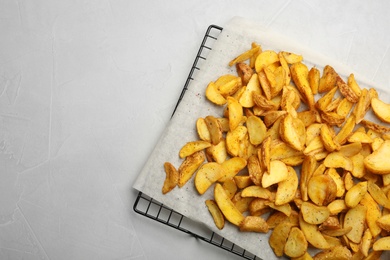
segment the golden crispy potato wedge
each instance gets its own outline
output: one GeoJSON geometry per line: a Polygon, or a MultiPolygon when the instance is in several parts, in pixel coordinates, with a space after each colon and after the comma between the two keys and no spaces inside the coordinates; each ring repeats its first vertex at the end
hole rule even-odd
{"type": "Polygon", "coordinates": [[[361,89],[357,82],[356,81],[355,77],[353,73],[351,73],[348,78],[347,82],[348,86],[352,89],[355,94],[360,97],[361,93],[361,89]]]}
{"type": "Polygon", "coordinates": [[[314,156],[305,156],[304,160],[302,163],[300,180],[299,181],[299,187],[303,201],[308,201],[308,192],[307,190],[308,182],[312,176],[316,168],[317,164],[316,160],[314,156]]]}
{"type": "Polygon", "coordinates": [[[368,181],[368,183],[367,187],[368,191],[374,200],[380,205],[388,209],[390,209],[390,200],[379,186],[372,181],[368,181]]]}
{"type": "Polygon", "coordinates": [[[365,229],[365,224],[367,209],[365,206],[359,204],[353,208],[350,208],[346,213],[344,220],[343,226],[344,228],[348,228],[352,227],[351,231],[346,234],[347,238],[354,243],[360,243],[362,238],[363,233],[365,229]]]}
{"type": "Polygon", "coordinates": [[[244,85],[245,87],[254,73],[253,69],[250,66],[250,65],[243,62],[240,62],[236,63],[236,70],[238,75],[241,79],[243,87],[244,85]]]}
{"type": "Polygon", "coordinates": [[[306,65],[300,62],[291,65],[290,69],[291,73],[291,76],[294,82],[302,96],[304,101],[308,106],[310,109],[314,109],[315,105],[314,96],[310,87],[310,85],[308,79],[308,69],[306,65]]]}
{"type": "Polygon", "coordinates": [[[341,245],[337,246],[335,246],[323,251],[316,254],[313,258],[315,260],[328,260],[332,259],[343,260],[349,260],[352,258],[352,254],[350,250],[345,246],[341,245]]]}
{"type": "Polygon", "coordinates": [[[296,113],[298,117],[304,123],[305,127],[309,127],[311,125],[315,123],[318,115],[317,111],[311,110],[307,110],[296,113]]]}
{"type": "Polygon", "coordinates": [[[363,154],[359,153],[350,157],[351,160],[353,165],[353,169],[351,172],[352,175],[357,178],[363,178],[366,174],[366,170],[364,166],[364,158],[363,154]]]}
{"type": "Polygon", "coordinates": [[[332,152],[340,149],[340,144],[339,144],[334,140],[334,136],[330,130],[328,125],[324,124],[323,124],[321,128],[320,135],[323,142],[324,146],[327,151],[332,152]]]}
{"type": "Polygon", "coordinates": [[[363,182],[359,182],[346,192],[345,197],[345,202],[347,206],[347,207],[352,208],[356,207],[363,198],[367,192],[367,181],[361,181],[363,182]]]}
{"type": "Polygon", "coordinates": [[[231,157],[233,158],[230,158],[221,163],[221,165],[223,169],[223,175],[217,180],[220,182],[224,182],[236,176],[241,170],[245,168],[247,164],[247,160],[243,159],[245,158],[235,157],[231,157]]]}
{"type": "Polygon", "coordinates": [[[335,215],[339,214],[339,213],[347,210],[348,209],[346,205],[344,200],[342,199],[338,199],[329,203],[327,206],[329,210],[331,215],[335,215]]]}
{"type": "Polygon", "coordinates": [[[242,86],[242,82],[240,77],[235,76],[235,77],[222,83],[217,85],[218,90],[221,95],[226,98],[226,97],[231,96],[237,92],[242,86]]]}
{"type": "Polygon", "coordinates": [[[229,197],[229,196],[220,183],[216,183],[214,189],[214,198],[218,206],[225,217],[229,222],[237,226],[240,226],[241,222],[243,221],[245,217],[243,215],[235,206],[229,197]]]}
{"type": "Polygon", "coordinates": [[[299,225],[306,238],[306,239],[310,244],[316,248],[321,249],[328,249],[330,246],[322,234],[318,229],[317,225],[307,223],[303,218],[302,214],[299,214],[299,225]]]}
{"type": "Polygon", "coordinates": [[[267,221],[266,219],[268,225],[270,229],[274,229],[278,224],[284,221],[288,221],[289,219],[288,215],[287,217],[283,212],[278,211],[274,211],[268,216],[267,221]]]}
{"type": "Polygon", "coordinates": [[[270,201],[266,201],[266,205],[273,209],[284,213],[285,215],[289,216],[291,215],[293,211],[290,204],[289,203],[281,205],[276,205],[274,202],[270,201]]]}
{"type": "Polygon", "coordinates": [[[240,231],[247,232],[267,233],[269,230],[268,224],[267,224],[266,220],[259,216],[246,216],[239,226],[240,231]]]}
{"type": "Polygon", "coordinates": [[[255,104],[254,97],[253,99],[254,94],[262,95],[261,94],[261,87],[258,79],[258,75],[257,74],[253,74],[249,80],[246,86],[244,86],[244,90],[238,100],[242,107],[249,108],[253,107],[255,104]]]}
{"type": "Polygon", "coordinates": [[[266,136],[267,130],[267,129],[264,123],[261,119],[260,117],[254,116],[249,116],[247,119],[246,124],[249,136],[249,138],[250,142],[254,145],[258,145],[262,143],[266,136]]]}
{"type": "Polygon", "coordinates": [[[329,218],[330,214],[330,213],[329,209],[325,206],[319,206],[314,204],[310,202],[303,202],[300,209],[301,209],[302,216],[305,221],[310,224],[321,224],[329,218]]]}
{"type": "Polygon", "coordinates": [[[301,62],[303,60],[303,56],[298,54],[293,53],[289,52],[283,51],[281,52],[283,56],[288,64],[293,64],[299,62],[301,62]]]}
{"type": "Polygon", "coordinates": [[[342,154],[338,152],[334,152],[327,155],[324,161],[324,165],[329,168],[341,168],[347,171],[352,171],[353,169],[353,164],[350,158],[346,157],[342,154]]]}
{"type": "Polygon", "coordinates": [[[340,197],[344,196],[346,189],[345,191],[345,186],[344,182],[342,178],[336,170],[335,168],[329,168],[326,170],[326,174],[330,176],[333,180],[335,183],[337,187],[337,190],[336,197],[340,197]]]}
{"type": "Polygon", "coordinates": [[[334,97],[336,92],[337,92],[337,87],[334,87],[319,99],[318,100],[316,103],[316,107],[320,110],[324,112],[326,112],[326,108],[330,105],[334,97]]]}
{"type": "Polygon", "coordinates": [[[280,257],[283,256],[284,252],[285,245],[288,238],[288,236],[293,226],[289,221],[283,221],[276,225],[271,234],[269,239],[269,243],[274,252],[276,256],[280,257]]]}
{"type": "Polygon", "coordinates": [[[207,87],[206,90],[205,94],[207,99],[213,103],[221,106],[227,103],[226,99],[219,91],[215,83],[214,82],[210,82],[207,87]]]}
{"type": "Polygon", "coordinates": [[[275,197],[275,205],[282,205],[291,202],[295,197],[296,193],[298,189],[299,179],[298,181],[298,176],[294,168],[290,166],[287,166],[288,171],[288,175],[286,179],[285,180],[278,183],[278,185],[275,197]]]}
{"type": "Polygon", "coordinates": [[[338,105],[336,109],[336,113],[343,117],[347,117],[349,114],[354,104],[348,100],[349,99],[343,98],[338,105]]]}
{"type": "Polygon", "coordinates": [[[389,133],[390,131],[390,127],[385,126],[383,125],[377,124],[371,121],[364,119],[362,121],[361,119],[361,124],[362,124],[369,129],[370,129],[379,133],[384,134],[389,133]]]}
{"type": "Polygon", "coordinates": [[[203,151],[198,151],[189,156],[187,156],[183,162],[181,164],[178,169],[179,173],[179,178],[178,185],[180,188],[184,186],[191,178],[198,168],[202,165],[205,160],[205,155],[203,151]]]}
{"type": "Polygon", "coordinates": [[[347,157],[352,157],[358,154],[359,154],[362,149],[362,144],[358,142],[354,142],[356,143],[346,144],[341,146],[339,152],[343,155],[347,157]]]}
{"type": "Polygon", "coordinates": [[[322,112],[320,115],[322,120],[332,126],[336,126],[340,127],[345,121],[345,117],[341,116],[335,112],[322,112]]]}
{"type": "Polygon", "coordinates": [[[318,93],[319,84],[320,78],[320,72],[316,67],[312,67],[309,72],[308,75],[309,84],[312,90],[313,95],[319,94],[318,93]]]}
{"type": "Polygon", "coordinates": [[[262,178],[263,174],[263,170],[262,169],[261,164],[257,155],[251,155],[247,160],[247,167],[249,175],[255,185],[261,185],[262,178]]]}
{"type": "Polygon", "coordinates": [[[210,132],[209,131],[206,122],[204,118],[198,118],[196,122],[196,127],[199,138],[204,141],[211,142],[210,132]]]}
{"type": "Polygon", "coordinates": [[[264,50],[257,56],[255,64],[255,69],[257,73],[258,73],[264,69],[264,67],[266,67],[269,65],[279,61],[279,57],[278,55],[275,51],[271,50],[264,50]]]}
{"type": "Polygon", "coordinates": [[[351,102],[354,103],[358,102],[359,98],[359,95],[356,93],[354,91],[350,86],[351,85],[346,84],[342,78],[339,75],[336,80],[336,85],[337,85],[339,90],[344,97],[351,102]]]}
{"type": "Polygon", "coordinates": [[[219,144],[223,137],[222,125],[221,125],[219,120],[213,116],[210,115],[205,117],[205,122],[210,135],[210,139],[212,144],[215,145],[219,144]]]}
{"type": "Polygon", "coordinates": [[[390,104],[388,104],[377,98],[372,98],[371,101],[371,106],[373,111],[378,118],[379,119],[383,122],[390,123],[390,104]]]}
{"type": "Polygon", "coordinates": [[[288,113],[286,111],[282,111],[278,110],[280,111],[268,111],[264,113],[263,112],[264,119],[263,117],[264,122],[267,127],[271,127],[277,120],[283,118],[281,117],[288,113]]]}
{"type": "Polygon", "coordinates": [[[356,124],[354,116],[351,116],[347,118],[344,124],[341,128],[337,135],[336,134],[335,140],[336,142],[342,145],[343,144],[346,142],[348,137],[352,132],[355,127],[356,124]]]}
{"type": "Polygon", "coordinates": [[[205,203],[210,213],[217,228],[221,230],[222,229],[224,228],[225,223],[225,219],[222,213],[217,204],[214,200],[206,200],[205,203]]]}
{"type": "Polygon", "coordinates": [[[175,167],[170,163],[169,162],[165,162],[164,164],[164,168],[166,175],[162,189],[162,193],[165,194],[169,192],[174,189],[177,185],[179,180],[179,173],[175,167]]]}
{"type": "Polygon", "coordinates": [[[242,121],[243,119],[243,109],[240,103],[235,99],[231,97],[227,97],[228,114],[229,122],[229,127],[232,132],[242,121]]]}
{"type": "Polygon", "coordinates": [[[292,257],[299,257],[303,255],[304,255],[307,250],[308,246],[308,243],[304,234],[298,227],[292,227],[290,231],[286,242],[284,248],[284,252],[287,256],[292,257]]]}
{"type": "Polygon", "coordinates": [[[354,142],[358,142],[363,144],[364,143],[372,143],[373,141],[366,133],[362,132],[354,132],[347,138],[348,142],[352,143],[354,142]]]}
{"type": "Polygon", "coordinates": [[[367,89],[363,89],[360,96],[358,101],[355,106],[352,112],[354,114],[356,122],[356,124],[360,123],[363,119],[367,111],[368,107],[370,103],[370,97],[369,93],[367,89]]]}
{"type": "Polygon", "coordinates": [[[336,82],[338,74],[336,72],[330,65],[326,65],[323,70],[323,73],[321,78],[320,79],[319,83],[318,92],[321,93],[326,92],[330,90],[336,86],[336,82]]]}
{"type": "Polygon", "coordinates": [[[370,229],[366,229],[363,234],[362,240],[360,245],[359,248],[363,255],[367,257],[372,244],[373,237],[371,233],[370,229]]]}
{"type": "Polygon", "coordinates": [[[384,237],[380,238],[374,242],[373,246],[373,250],[376,251],[386,251],[390,250],[390,236],[386,236],[388,237],[384,237]]]}
{"type": "Polygon", "coordinates": [[[206,148],[206,154],[208,157],[208,158],[210,161],[214,161],[219,163],[223,163],[227,158],[227,154],[226,141],[227,140],[223,139],[216,145],[211,145],[210,147],[206,148]]]}
{"type": "Polygon", "coordinates": [[[390,214],[386,214],[388,215],[384,215],[377,219],[376,222],[380,228],[384,229],[382,230],[390,231],[390,214]]]}
{"type": "Polygon", "coordinates": [[[252,45],[252,48],[242,53],[229,62],[229,65],[230,67],[236,64],[237,63],[245,61],[249,59],[255,55],[260,51],[261,51],[261,47],[258,45],[252,45]]]}
{"type": "Polygon", "coordinates": [[[247,187],[242,190],[241,195],[243,197],[253,197],[266,199],[270,199],[272,198],[272,194],[270,190],[267,189],[256,185],[252,185],[247,187]]]}
{"type": "Polygon", "coordinates": [[[241,193],[239,190],[233,197],[231,200],[235,206],[241,213],[249,211],[249,207],[250,203],[255,199],[252,197],[241,197],[241,193]]]}
{"type": "Polygon", "coordinates": [[[299,151],[303,151],[304,149],[306,138],[306,130],[305,126],[302,121],[298,118],[295,118],[288,114],[281,119],[280,129],[280,133],[282,140],[286,142],[288,144],[293,148],[299,151]]]}
{"type": "Polygon", "coordinates": [[[238,190],[238,188],[233,178],[229,179],[228,179],[222,183],[223,188],[225,189],[228,194],[230,199],[232,199],[237,192],[238,190]]]}
{"type": "Polygon", "coordinates": [[[268,173],[264,173],[262,179],[262,187],[266,188],[274,184],[278,183],[287,179],[288,177],[288,169],[286,165],[282,162],[278,160],[274,160],[270,162],[270,166],[269,171],[268,173]]]}
{"type": "Polygon", "coordinates": [[[180,149],[179,154],[180,158],[184,158],[193,154],[196,152],[203,150],[211,146],[210,142],[204,141],[198,140],[200,141],[194,141],[188,142],[180,149]]]}
{"type": "Polygon", "coordinates": [[[224,175],[224,169],[221,164],[219,164],[215,162],[210,162],[202,165],[197,172],[195,178],[195,186],[199,194],[204,194],[212,184],[213,184],[220,178],[224,175]]]}
{"type": "Polygon", "coordinates": [[[337,186],[332,178],[328,175],[316,175],[311,177],[308,183],[308,195],[311,200],[318,206],[327,205],[335,199],[337,195],[337,186]]]}
{"type": "Polygon", "coordinates": [[[364,166],[371,172],[377,174],[386,174],[390,173],[390,163],[388,163],[388,158],[390,158],[390,141],[386,139],[378,149],[364,159],[364,166]]]}
{"type": "Polygon", "coordinates": [[[243,189],[248,186],[253,185],[253,182],[250,176],[248,175],[237,175],[233,178],[236,183],[238,188],[241,189],[243,189]]]}
{"type": "Polygon", "coordinates": [[[228,154],[229,154],[234,157],[238,156],[240,151],[240,144],[247,134],[247,129],[245,126],[239,125],[232,131],[227,132],[226,137],[226,146],[228,154]]]}

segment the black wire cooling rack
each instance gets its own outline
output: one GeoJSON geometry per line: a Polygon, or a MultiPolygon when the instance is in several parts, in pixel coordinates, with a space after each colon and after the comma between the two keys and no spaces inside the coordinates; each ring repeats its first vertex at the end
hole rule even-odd
{"type": "MultiPolygon", "coordinates": [[[[245,250],[217,234],[205,227],[200,225],[181,214],[166,206],[141,192],[139,192],[133,207],[134,211],[139,214],[183,232],[189,234],[198,239],[242,257],[245,259],[260,260],[258,257],[245,250]]],[[[174,114],[178,105],[182,99],[190,83],[194,78],[197,71],[199,71],[202,64],[206,59],[207,55],[212,49],[212,45],[217,39],[223,28],[215,25],[210,25],[206,32],[196,57],[178,101],[172,115],[174,114]]]]}

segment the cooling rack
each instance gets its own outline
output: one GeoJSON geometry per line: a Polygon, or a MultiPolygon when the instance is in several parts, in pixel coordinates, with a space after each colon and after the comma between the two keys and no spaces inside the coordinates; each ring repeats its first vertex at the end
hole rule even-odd
{"type": "MultiPolygon", "coordinates": [[[[258,257],[245,250],[217,234],[204,226],[202,226],[154,199],[140,192],[139,192],[132,209],[137,213],[150,219],[166,225],[190,235],[200,240],[242,257],[245,259],[260,260],[258,257]]],[[[196,77],[196,73],[200,70],[202,64],[206,59],[208,53],[212,50],[212,46],[224,28],[214,25],[210,25],[207,30],[190,71],[172,115],[174,114],[187,89],[191,81],[196,77]]]]}

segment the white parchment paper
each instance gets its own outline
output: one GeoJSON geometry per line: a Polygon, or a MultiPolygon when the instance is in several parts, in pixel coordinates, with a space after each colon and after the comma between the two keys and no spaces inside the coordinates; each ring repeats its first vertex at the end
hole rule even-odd
{"type": "MultiPolygon", "coordinates": [[[[168,160],[178,168],[182,161],[178,155],[179,149],[187,142],[197,139],[195,124],[197,118],[209,115],[222,116],[222,107],[215,106],[205,99],[205,89],[208,83],[227,73],[235,73],[235,70],[227,65],[230,60],[249,48],[252,42],[256,42],[261,45],[263,50],[272,49],[276,51],[283,50],[304,55],[304,62],[309,66],[315,65],[321,70],[327,64],[331,64],[344,79],[353,72],[361,87],[375,87],[384,101],[390,101],[390,97],[383,86],[377,86],[371,81],[356,73],[336,60],[332,60],[318,53],[311,51],[302,43],[295,42],[271,31],[261,25],[240,17],[235,17],[226,25],[216,41],[202,66],[186,92],[175,113],[154,149],[133,187],[191,219],[205,224],[211,229],[225,238],[246,250],[264,259],[280,259],[275,256],[268,243],[269,234],[249,233],[238,232],[235,226],[227,224],[223,230],[216,229],[213,221],[203,201],[212,197],[212,187],[202,196],[198,195],[192,179],[182,188],[176,188],[164,196],[161,191],[165,176],[163,165],[168,160]]],[[[390,68],[381,68],[388,72],[390,68]]]]}

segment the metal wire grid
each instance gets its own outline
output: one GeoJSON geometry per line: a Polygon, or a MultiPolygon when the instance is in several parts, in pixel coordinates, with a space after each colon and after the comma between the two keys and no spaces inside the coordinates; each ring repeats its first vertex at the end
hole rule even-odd
{"type": "MultiPolygon", "coordinates": [[[[194,237],[215,246],[247,259],[255,260],[259,260],[261,259],[217,234],[206,227],[192,221],[181,214],[169,208],[152,198],[140,192],[139,192],[133,207],[134,211],[139,214],[183,232],[189,234],[194,237]]],[[[212,49],[211,47],[217,39],[218,35],[222,32],[223,28],[215,25],[210,25],[207,30],[186,81],[172,115],[174,114],[190,83],[194,78],[196,72],[200,70],[201,65],[206,59],[207,55],[212,49]]]]}

